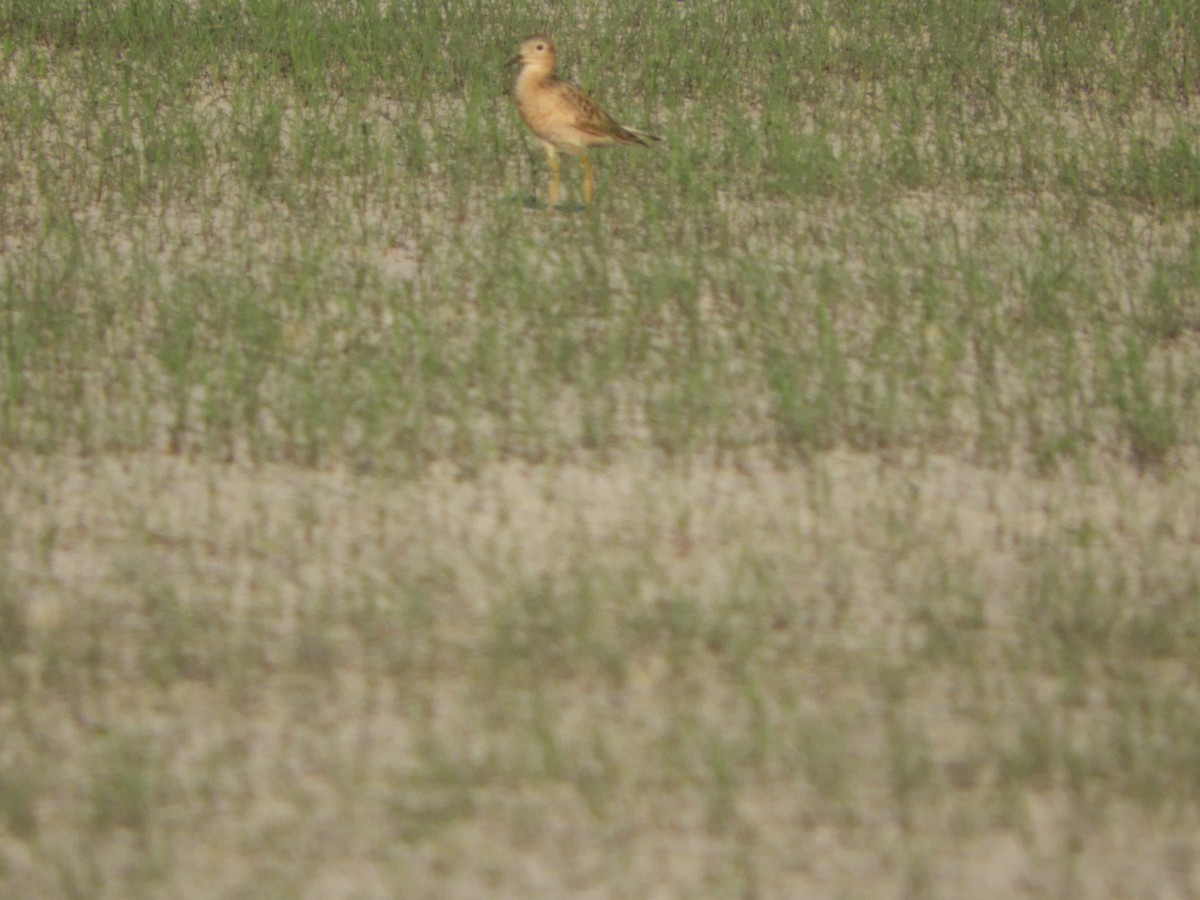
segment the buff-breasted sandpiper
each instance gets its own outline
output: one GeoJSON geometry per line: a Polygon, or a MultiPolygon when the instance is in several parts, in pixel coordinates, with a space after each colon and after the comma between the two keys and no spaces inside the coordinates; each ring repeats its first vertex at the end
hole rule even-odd
{"type": "Polygon", "coordinates": [[[594,192],[594,173],[586,151],[591,148],[614,144],[647,146],[646,140],[661,140],[653,135],[620,125],[579,88],[554,76],[556,53],[552,39],[544,35],[534,35],[524,40],[513,62],[520,65],[513,92],[517,108],[522,119],[544,146],[551,172],[548,209],[555,209],[560,187],[558,151],[562,151],[580,158],[584,172],[583,190],[585,202],[591,204],[594,192]]]}

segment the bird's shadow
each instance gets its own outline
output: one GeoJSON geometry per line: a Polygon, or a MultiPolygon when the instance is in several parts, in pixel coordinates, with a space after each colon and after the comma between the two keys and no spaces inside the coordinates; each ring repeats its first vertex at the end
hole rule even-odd
{"type": "Polygon", "coordinates": [[[578,214],[586,212],[592,207],[573,200],[560,202],[552,208],[547,205],[544,199],[528,194],[514,194],[504,198],[504,204],[519,206],[527,212],[578,214]]]}
{"type": "Polygon", "coordinates": [[[543,200],[530,195],[526,195],[515,199],[526,212],[557,213],[578,214],[586,212],[590,207],[577,201],[562,201],[551,207],[543,200]]]}

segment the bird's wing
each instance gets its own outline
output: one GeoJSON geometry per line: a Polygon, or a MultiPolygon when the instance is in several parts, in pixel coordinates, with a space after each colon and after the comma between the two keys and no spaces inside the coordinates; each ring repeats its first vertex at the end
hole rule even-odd
{"type": "Polygon", "coordinates": [[[598,138],[614,140],[619,142],[645,144],[642,133],[621,126],[580,89],[568,83],[559,81],[556,86],[561,96],[571,107],[575,114],[572,125],[580,131],[598,138]]]}

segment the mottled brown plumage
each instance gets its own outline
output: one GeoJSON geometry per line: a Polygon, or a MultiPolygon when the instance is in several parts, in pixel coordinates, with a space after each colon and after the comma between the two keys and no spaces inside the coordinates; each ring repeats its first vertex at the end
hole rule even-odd
{"type": "Polygon", "coordinates": [[[653,135],[620,125],[580,89],[555,76],[556,51],[552,40],[544,35],[534,35],[524,40],[514,61],[520,64],[514,91],[514,98],[521,118],[543,144],[551,169],[551,183],[548,204],[553,209],[559,194],[559,173],[558,150],[580,157],[584,170],[584,194],[586,202],[591,202],[594,190],[594,176],[586,151],[590,148],[614,144],[647,146],[646,140],[660,140],[653,135]]]}

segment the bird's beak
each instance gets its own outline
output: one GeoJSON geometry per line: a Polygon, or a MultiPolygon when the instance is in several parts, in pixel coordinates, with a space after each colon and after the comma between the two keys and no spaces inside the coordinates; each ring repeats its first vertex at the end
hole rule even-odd
{"type": "Polygon", "coordinates": [[[508,65],[517,65],[523,62],[523,58],[521,54],[517,54],[508,61],[508,65]]]}

